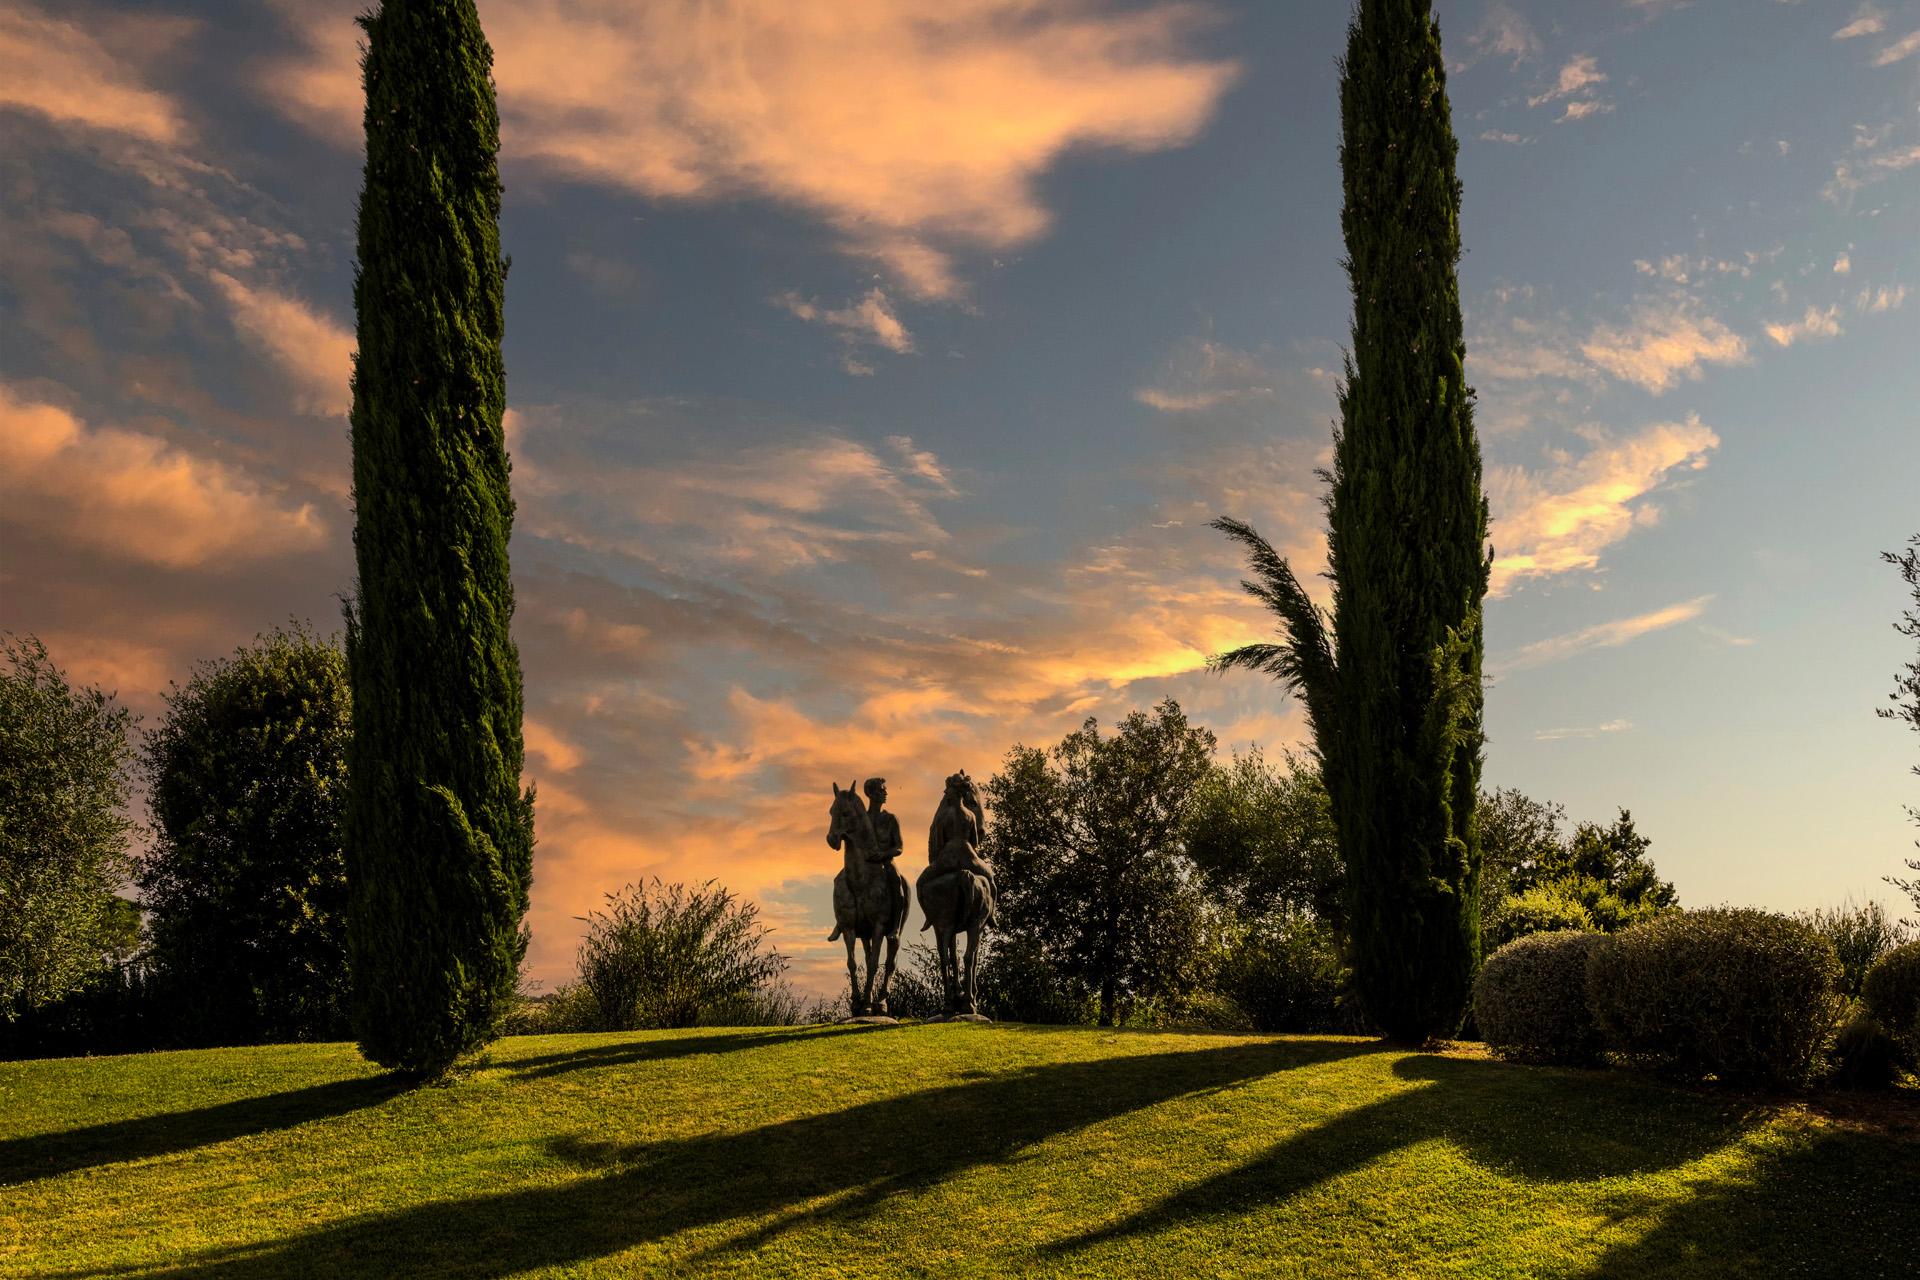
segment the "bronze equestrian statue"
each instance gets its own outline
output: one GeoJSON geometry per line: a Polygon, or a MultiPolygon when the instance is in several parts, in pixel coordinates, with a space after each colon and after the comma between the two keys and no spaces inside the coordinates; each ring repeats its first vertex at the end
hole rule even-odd
{"type": "Polygon", "coordinates": [[[900,935],[909,915],[908,882],[893,864],[903,847],[898,819],[883,808],[887,792],[884,778],[869,778],[865,785],[872,809],[863,804],[852,784],[843,791],[835,781],[827,842],[832,848],[844,851],[843,868],[834,879],[833,900],[836,925],[828,941],[844,939],[851,990],[850,1005],[852,1017],[887,1015],[889,985],[895,969],[900,935]],[[862,983],[856,964],[855,941],[865,946],[866,974],[862,983]],[[886,947],[883,970],[879,965],[878,950],[884,940],[886,947]]]}
{"type": "Polygon", "coordinates": [[[977,950],[982,931],[995,919],[996,880],[993,869],[978,853],[984,832],[984,815],[972,780],[963,772],[947,777],[944,793],[929,830],[929,866],[918,878],[917,891],[926,919],[923,929],[934,927],[947,1015],[978,1015],[977,950]],[[967,942],[963,963],[957,953],[957,936],[964,932],[967,942]]]}

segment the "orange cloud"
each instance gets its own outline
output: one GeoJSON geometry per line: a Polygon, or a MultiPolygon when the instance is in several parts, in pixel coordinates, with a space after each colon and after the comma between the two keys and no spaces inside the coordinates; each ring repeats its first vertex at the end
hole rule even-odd
{"type": "MultiPolygon", "coordinates": [[[[1158,2],[1128,9],[1087,0],[901,0],[886,4],[797,4],[784,0],[665,0],[638,6],[619,0],[517,0],[481,6],[495,53],[506,156],[556,172],[667,199],[710,199],[748,193],[806,210],[837,231],[849,252],[878,262],[915,298],[949,298],[962,291],[951,257],[955,249],[1006,250],[1036,239],[1050,223],[1037,181],[1067,150],[1093,145],[1142,152],[1184,144],[1198,133],[1237,71],[1233,63],[1193,55],[1187,44],[1206,12],[1193,4],[1158,2]]],[[[361,127],[356,47],[348,21],[353,7],[281,5],[308,39],[304,59],[264,70],[262,88],[286,114],[350,141],[361,127]]]]}
{"type": "Polygon", "coordinates": [[[1699,379],[1704,364],[1742,364],[1748,359],[1746,342],[1713,316],[1702,314],[1682,299],[1666,303],[1643,303],[1633,320],[1625,325],[1602,325],[1595,328],[1580,350],[1591,363],[1616,378],[1636,384],[1657,395],[1685,378],[1699,379]]]}
{"type": "Polygon", "coordinates": [[[1683,422],[1654,424],[1627,440],[1601,442],[1581,459],[1564,461],[1542,474],[1515,467],[1490,468],[1486,485],[1494,515],[1492,539],[1497,550],[1490,592],[1499,597],[1527,578],[1597,568],[1602,551],[1658,516],[1642,500],[1676,472],[1696,471],[1707,465],[1707,454],[1719,444],[1718,436],[1691,414],[1683,422]]]}
{"type": "Polygon", "coordinates": [[[194,455],[155,436],[131,430],[89,427],[64,408],[30,399],[0,383],[0,472],[5,473],[5,518],[63,542],[174,570],[316,549],[324,542],[328,530],[309,503],[290,510],[249,476],[222,463],[194,455]]]}
{"type": "Polygon", "coordinates": [[[1489,663],[1489,669],[1497,674],[1556,662],[1595,648],[1616,647],[1644,635],[1699,618],[1714,597],[1707,595],[1634,616],[1613,620],[1526,645],[1509,657],[1489,663]]]}
{"type": "MultiPolygon", "coordinates": [[[[134,59],[73,22],[55,18],[26,5],[0,8],[0,105],[29,110],[58,122],[122,133],[154,144],[180,141],[186,130],[177,105],[169,96],[143,84],[134,59]]],[[[122,46],[149,54],[182,38],[193,25],[182,21],[117,17],[122,46]]]]}
{"type": "Polygon", "coordinates": [[[356,342],[352,333],[298,300],[263,287],[250,286],[217,269],[208,276],[231,306],[235,325],[244,337],[271,356],[291,378],[300,394],[296,406],[304,412],[326,415],[343,415],[350,406],[350,379],[356,342]]]}

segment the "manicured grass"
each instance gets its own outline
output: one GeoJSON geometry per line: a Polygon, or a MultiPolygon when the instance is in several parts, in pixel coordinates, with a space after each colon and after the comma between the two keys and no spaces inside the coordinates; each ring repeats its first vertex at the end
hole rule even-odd
{"type": "Polygon", "coordinates": [[[1618,1073],[1563,1071],[1385,1049],[1372,1042],[950,1025],[517,1038],[499,1043],[484,1066],[449,1086],[403,1091],[378,1078],[347,1045],[292,1046],[0,1064],[0,1275],[316,1276],[1101,1274],[1363,1276],[1914,1275],[1920,1243],[1920,1141],[1784,1106],[1762,1106],[1618,1073]]]}

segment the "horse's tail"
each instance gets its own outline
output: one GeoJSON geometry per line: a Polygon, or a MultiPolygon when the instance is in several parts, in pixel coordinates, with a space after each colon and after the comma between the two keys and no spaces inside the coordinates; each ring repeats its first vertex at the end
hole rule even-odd
{"type": "Polygon", "coordinates": [[[843,932],[843,926],[837,923],[827,940],[829,943],[840,939],[843,932]]]}

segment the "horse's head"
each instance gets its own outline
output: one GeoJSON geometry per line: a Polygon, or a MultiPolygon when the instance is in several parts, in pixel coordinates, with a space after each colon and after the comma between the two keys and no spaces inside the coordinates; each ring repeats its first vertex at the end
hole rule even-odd
{"type": "Polygon", "coordinates": [[[826,839],[831,848],[839,851],[843,840],[851,840],[866,825],[866,808],[853,783],[846,789],[838,788],[837,781],[832,783],[834,797],[830,811],[830,824],[826,839]]]}

